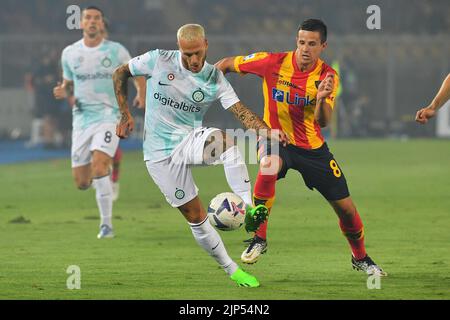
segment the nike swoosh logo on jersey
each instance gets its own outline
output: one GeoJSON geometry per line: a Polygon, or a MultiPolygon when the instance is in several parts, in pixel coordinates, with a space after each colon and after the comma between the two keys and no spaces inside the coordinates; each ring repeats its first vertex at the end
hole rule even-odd
{"type": "Polygon", "coordinates": [[[244,180],[245,183],[249,183],[251,181],[249,180],[244,180]]]}
{"type": "Polygon", "coordinates": [[[170,84],[163,83],[160,81],[157,83],[162,86],[170,86],[170,84]]]}

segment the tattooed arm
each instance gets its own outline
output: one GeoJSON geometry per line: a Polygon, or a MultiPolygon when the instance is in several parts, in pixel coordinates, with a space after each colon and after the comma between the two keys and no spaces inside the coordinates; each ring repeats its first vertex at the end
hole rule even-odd
{"type": "Polygon", "coordinates": [[[134,120],[129,110],[127,99],[128,97],[128,79],[132,76],[128,66],[128,64],[123,64],[114,71],[113,78],[113,82],[116,98],[118,102],[119,108],[121,114],[121,118],[116,128],[116,135],[121,138],[127,138],[129,134],[133,131],[134,127],[134,120]]]}
{"type": "Polygon", "coordinates": [[[262,135],[268,138],[274,138],[276,139],[285,146],[288,144],[288,139],[286,135],[283,131],[279,130],[273,130],[268,127],[261,118],[245,106],[239,101],[228,109],[232,112],[239,121],[243,124],[246,129],[252,129],[256,130],[258,134],[262,135]]]}

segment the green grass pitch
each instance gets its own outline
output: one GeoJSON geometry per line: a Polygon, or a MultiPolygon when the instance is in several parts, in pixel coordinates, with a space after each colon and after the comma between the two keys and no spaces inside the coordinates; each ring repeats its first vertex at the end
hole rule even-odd
{"type": "MultiPolygon", "coordinates": [[[[299,175],[293,170],[277,184],[277,197],[269,224],[269,250],[256,265],[243,267],[260,279],[261,287],[254,289],[238,288],[205,252],[195,243],[188,225],[178,211],[170,207],[148,175],[140,152],[125,153],[121,174],[121,195],[114,208],[115,239],[96,240],[99,220],[93,190],[82,192],[75,189],[71,176],[69,160],[60,160],[0,166],[0,299],[450,299],[450,150],[448,140],[419,140],[407,141],[379,140],[357,141],[331,141],[330,147],[348,180],[350,191],[365,224],[367,252],[390,274],[381,280],[381,289],[367,289],[365,274],[351,270],[349,247],[338,226],[336,216],[318,192],[307,189],[299,175]],[[67,268],[72,264],[81,268],[81,290],[70,290],[66,288],[67,268]]],[[[216,194],[229,190],[221,166],[195,169],[194,173],[204,205],[216,194]]],[[[220,232],[230,255],[237,263],[244,248],[243,240],[249,237],[243,229],[232,232],[220,232]]],[[[254,179],[258,167],[251,165],[249,169],[254,179]]]]}

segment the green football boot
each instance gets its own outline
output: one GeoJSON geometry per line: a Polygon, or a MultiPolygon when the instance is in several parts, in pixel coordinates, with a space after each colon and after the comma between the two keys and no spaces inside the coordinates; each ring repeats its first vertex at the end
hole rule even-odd
{"type": "Polygon", "coordinates": [[[245,287],[259,287],[260,285],[259,281],[255,277],[241,269],[242,268],[238,268],[230,277],[232,280],[236,282],[238,286],[245,287]]]}
{"type": "Polygon", "coordinates": [[[253,232],[257,231],[259,227],[267,218],[269,212],[268,208],[265,205],[261,204],[255,207],[247,206],[246,210],[245,219],[245,230],[248,232],[253,232]]]}

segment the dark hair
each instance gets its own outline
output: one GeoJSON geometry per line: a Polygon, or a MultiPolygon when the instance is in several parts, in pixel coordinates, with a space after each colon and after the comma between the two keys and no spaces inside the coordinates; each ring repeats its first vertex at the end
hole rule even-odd
{"type": "Polygon", "coordinates": [[[100,12],[103,20],[104,16],[104,14],[102,10],[96,6],[87,6],[89,7],[85,7],[83,10],[83,11],[88,10],[96,10],[100,12]]]}
{"type": "Polygon", "coordinates": [[[326,42],[327,38],[327,27],[324,23],[324,22],[318,19],[307,19],[301,23],[297,31],[297,33],[301,30],[311,31],[318,32],[320,33],[321,43],[322,43],[326,42]]]}

